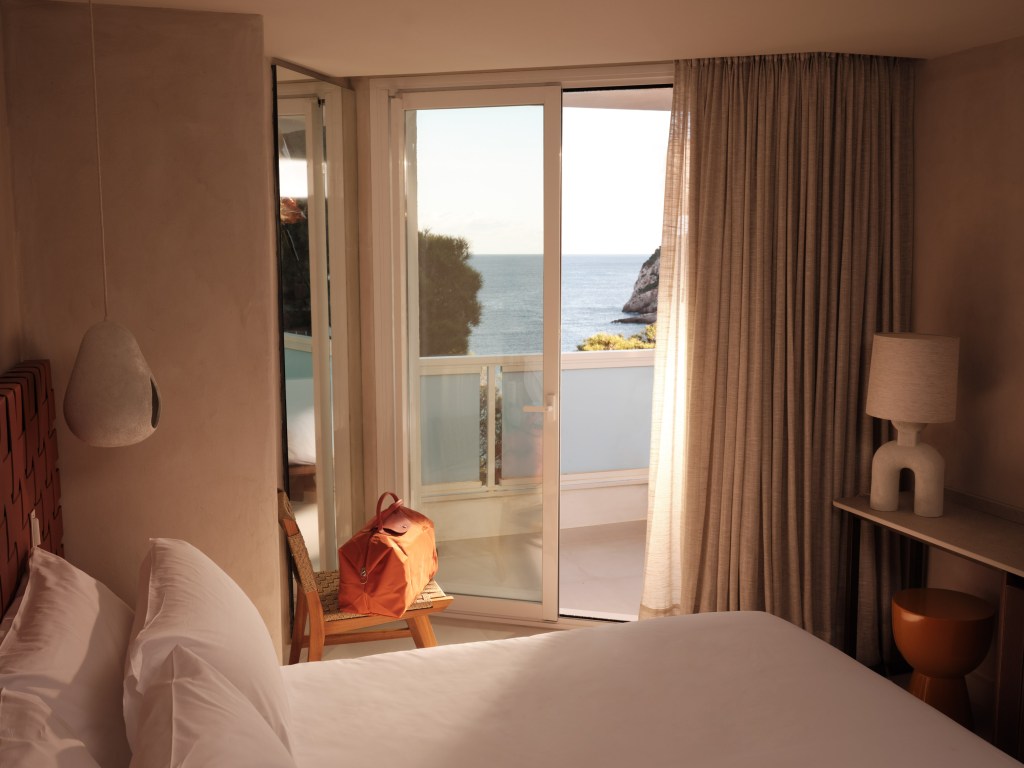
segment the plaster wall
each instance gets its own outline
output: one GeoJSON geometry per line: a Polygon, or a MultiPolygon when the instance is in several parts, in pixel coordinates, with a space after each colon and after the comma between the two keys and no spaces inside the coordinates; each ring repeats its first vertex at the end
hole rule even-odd
{"type": "MultiPolygon", "coordinates": [[[[1024,300],[1024,142],[1024,103],[1020,85],[1024,77],[1024,38],[919,63],[917,71],[915,106],[915,257],[913,291],[913,326],[916,331],[960,336],[957,421],[928,427],[923,438],[938,448],[946,462],[946,487],[1016,508],[1024,508],[1024,300]]],[[[933,548],[929,556],[928,585],[965,591],[999,604],[1001,573],[933,548]]],[[[993,699],[990,689],[997,671],[993,652],[970,679],[976,715],[984,725],[993,699]]]]}
{"type": "Polygon", "coordinates": [[[0,372],[19,361],[20,352],[19,348],[21,327],[19,304],[19,285],[15,245],[14,215],[13,211],[14,201],[12,192],[8,119],[4,74],[3,53],[0,48],[0,372]]]}
{"type": "Polygon", "coordinates": [[[1024,231],[1024,97],[1020,88],[1024,77],[1024,37],[1018,39],[920,63],[917,72],[915,131],[916,151],[915,261],[913,295],[915,331],[959,335],[961,342],[957,419],[951,424],[929,426],[923,436],[945,456],[947,487],[1024,509],[1024,231]]]}
{"type": "MultiPolygon", "coordinates": [[[[229,573],[256,604],[281,649],[283,551],[275,512],[280,459],[280,426],[273,227],[271,108],[260,17],[99,6],[95,14],[109,285],[109,317],[134,331],[162,393],[161,425],[150,439],[128,448],[100,449],[84,445],[59,423],[66,554],[69,560],[109,585],[121,597],[133,601],[138,567],[151,536],[179,537],[194,543],[229,573]]],[[[33,2],[4,5],[3,27],[16,211],[24,288],[22,316],[26,355],[51,358],[57,398],[61,401],[82,333],[104,316],[87,8],[81,4],[33,2]]]]}

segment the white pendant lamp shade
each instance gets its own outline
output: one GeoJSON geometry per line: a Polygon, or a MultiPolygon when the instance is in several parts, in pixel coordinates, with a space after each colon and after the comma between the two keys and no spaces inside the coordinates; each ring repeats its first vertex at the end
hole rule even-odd
{"type": "Polygon", "coordinates": [[[71,374],[64,401],[64,417],[71,431],[87,444],[99,447],[117,447],[135,444],[150,436],[158,425],[160,413],[159,392],[151,371],[133,334],[121,325],[105,320],[91,327],[83,337],[71,374]]]}
{"type": "Polygon", "coordinates": [[[105,229],[100,132],[100,116],[97,77],[93,0],[88,1],[96,159],[96,174],[103,289],[103,321],[89,328],[82,339],[70,377],[64,400],[64,417],[72,432],[85,443],[99,447],[117,447],[133,445],[149,437],[156,430],[160,415],[159,393],[151,371],[133,334],[122,326],[108,320],[107,250],[105,229]]]}

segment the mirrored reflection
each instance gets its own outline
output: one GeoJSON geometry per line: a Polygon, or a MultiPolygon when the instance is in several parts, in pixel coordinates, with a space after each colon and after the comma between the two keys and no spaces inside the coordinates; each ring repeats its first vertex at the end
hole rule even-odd
{"type": "Polygon", "coordinates": [[[305,115],[280,114],[278,120],[278,161],[280,194],[279,205],[279,252],[281,276],[282,332],[307,336],[312,336],[309,236],[309,221],[308,176],[306,148],[308,127],[305,115]]]}

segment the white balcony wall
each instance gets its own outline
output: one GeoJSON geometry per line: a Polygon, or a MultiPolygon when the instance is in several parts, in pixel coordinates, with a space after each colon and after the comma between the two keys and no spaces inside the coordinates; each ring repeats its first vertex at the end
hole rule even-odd
{"type": "Polygon", "coordinates": [[[539,537],[541,532],[536,491],[526,492],[516,490],[499,494],[438,498],[421,502],[417,509],[431,519],[435,525],[435,535],[439,542],[533,534],[539,537]]]}
{"type": "Polygon", "coordinates": [[[284,361],[285,377],[286,424],[288,436],[289,463],[300,464],[312,464],[316,462],[313,369],[311,339],[288,332],[285,336],[285,357],[284,361]]]}
{"type": "MultiPolygon", "coordinates": [[[[435,511],[439,540],[491,537],[498,531],[532,534],[522,482],[536,475],[536,446],[531,446],[528,419],[539,419],[539,415],[522,413],[523,405],[539,405],[541,394],[527,358],[506,361],[520,370],[503,370],[502,358],[425,358],[420,383],[422,423],[420,465],[423,488],[422,511],[429,515],[435,511]],[[488,410],[499,407],[507,429],[503,428],[501,477],[510,485],[482,483],[481,456],[486,457],[488,410]],[[488,402],[488,392],[502,392],[500,405],[488,402]],[[499,379],[495,388],[488,389],[487,372],[499,379]]],[[[653,352],[568,352],[562,356],[560,528],[642,520],[646,517],[653,365],[653,352]]]]}
{"type": "MultiPolygon", "coordinates": [[[[563,366],[561,405],[561,471],[562,475],[648,468],[649,464],[653,378],[653,365],[640,366],[572,369],[563,366]]],[[[578,355],[604,355],[604,352],[586,352],[578,355]]]]}
{"type": "Polygon", "coordinates": [[[421,428],[422,484],[427,485],[458,482],[479,482],[481,455],[481,378],[479,370],[470,373],[424,376],[420,379],[422,409],[421,428]]]}
{"type": "Polygon", "coordinates": [[[312,369],[312,352],[308,350],[294,349],[285,347],[285,376],[286,380],[308,379],[311,382],[313,374],[312,369]]]}
{"type": "Polygon", "coordinates": [[[648,486],[646,480],[635,482],[631,480],[615,485],[574,487],[563,482],[560,493],[559,524],[560,529],[576,528],[646,520],[648,486]]]}
{"type": "MultiPolygon", "coordinates": [[[[652,355],[645,353],[588,352],[563,354],[561,406],[561,475],[573,475],[647,469],[649,463],[653,377],[652,355]]],[[[480,407],[481,390],[486,388],[486,378],[480,378],[481,362],[471,358],[444,358],[444,372],[421,376],[421,474],[424,485],[463,482],[477,478],[481,434],[486,436],[486,411],[480,407]]],[[[502,372],[503,413],[507,435],[530,430],[524,419],[534,419],[537,415],[522,413],[523,406],[541,404],[542,396],[535,372],[502,372]]],[[[507,478],[529,477],[536,460],[527,452],[511,451],[505,446],[502,475],[507,478]]]]}

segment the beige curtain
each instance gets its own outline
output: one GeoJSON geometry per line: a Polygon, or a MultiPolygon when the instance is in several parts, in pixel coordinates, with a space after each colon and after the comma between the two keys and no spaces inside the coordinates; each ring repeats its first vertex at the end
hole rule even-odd
{"type": "MultiPolygon", "coordinates": [[[[904,60],[828,54],[689,61],[677,63],[667,178],[658,319],[647,551],[641,616],[738,609],[767,610],[834,642],[843,627],[838,598],[846,569],[842,559],[847,522],[831,508],[832,498],[868,491],[870,461],[880,430],[862,409],[872,333],[906,328],[909,317],[912,159],[912,64],[904,60]]],[[[889,542],[872,536],[862,539],[864,630],[863,651],[870,661],[886,631],[876,612],[893,577],[889,542]]]]}

